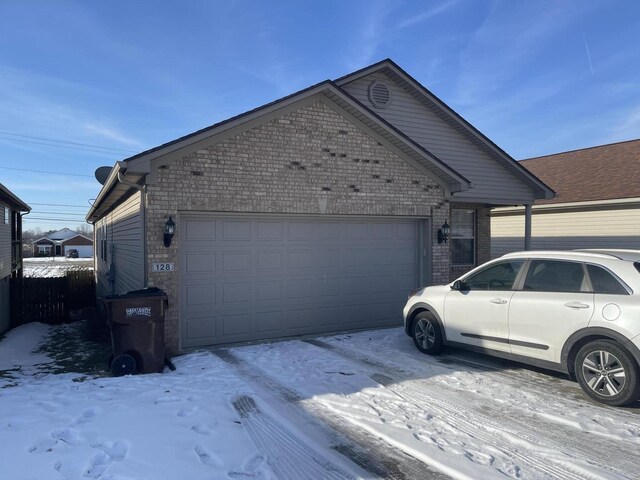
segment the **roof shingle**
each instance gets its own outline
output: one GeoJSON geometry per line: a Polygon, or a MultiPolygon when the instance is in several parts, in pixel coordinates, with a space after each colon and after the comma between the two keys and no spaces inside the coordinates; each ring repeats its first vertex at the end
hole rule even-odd
{"type": "Polygon", "coordinates": [[[521,164],[557,192],[557,198],[549,200],[537,200],[535,204],[552,204],[640,197],[640,139],[628,141],[522,160],[521,164]]]}

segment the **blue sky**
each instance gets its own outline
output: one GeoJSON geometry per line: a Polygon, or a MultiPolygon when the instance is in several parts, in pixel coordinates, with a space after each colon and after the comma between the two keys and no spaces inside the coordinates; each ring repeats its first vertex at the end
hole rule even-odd
{"type": "Polygon", "coordinates": [[[58,228],[80,224],[99,188],[92,175],[96,169],[329,78],[336,78],[388,56],[516,159],[638,138],[640,129],[640,1],[551,0],[337,1],[128,1],[0,0],[0,181],[34,208],[25,221],[25,228],[58,228]],[[15,169],[35,170],[60,174],[28,172],[15,169]]]}

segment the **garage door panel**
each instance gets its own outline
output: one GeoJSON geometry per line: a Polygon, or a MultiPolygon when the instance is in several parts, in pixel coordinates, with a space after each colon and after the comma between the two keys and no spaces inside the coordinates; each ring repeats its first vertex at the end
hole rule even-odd
{"type": "Polygon", "coordinates": [[[284,313],[281,309],[276,311],[269,311],[257,312],[255,316],[256,318],[256,329],[259,334],[280,334],[285,325],[284,317],[284,313]]]}
{"type": "Polygon", "coordinates": [[[184,273],[188,274],[195,273],[215,273],[216,265],[216,257],[209,252],[199,252],[185,255],[182,263],[183,265],[184,273]]]}
{"type": "Polygon", "coordinates": [[[418,222],[401,220],[263,218],[246,216],[235,218],[211,216],[194,220],[186,217],[187,231],[181,232],[180,307],[183,346],[195,346],[296,335],[401,324],[401,311],[409,291],[418,285],[418,222]]]}
{"type": "Polygon", "coordinates": [[[209,242],[214,242],[216,239],[216,222],[192,220],[187,220],[184,224],[185,233],[184,234],[185,240],[189,242],[196,242],[200,241],[209,242]]]}
{"type": "Polygon", "coordinates": [[[221,302],[221,307],[226,308],[229,304],[246,303],[251,303],[251,282],[246,282],[241,282],[225,283],[221,284],[222,295],[221,302]]]}
{"type": "Polygon", "coordinates": [[[247,220],[226,220],[222,222],[222,239],[225,241],[251,241],[251,223],[247,220]]]}
{"type": "Polygon", "coordinates": [[[257,221],[257,228],[256,239],[260,241],[282,241],[284,238],[284,224],[280,221],[257,221]]]}
{"type": "Polygon", "coordinates": [[[284,267],[284,260],[283,262],[284,255],[284,251],[258,251],[256,257],[256,272],[265,272],[282,270],[284,267]]]}
{"type": "Polygon", "coordinates": [[[256,282],[256,298],[259,302],[278,301],[284,301],[283,288],[283,280],[265,280],[256,282]]]}
{"type": "Polygon", "coordinates": [[[210,342],[215,340],[216,336],[216,316],[206,315],[190,315],[187,320],[185,329],[186,337],[190,344],[201,339],[210,342]]]}
{"type": "Polygon", "coordinates": [[[233,314],[228,314],[220,315],[220,332],[222,337],[247,337],[251,332],[251,313],[243,313],[233,314]]]}
{"type": "Polygon", "coordinates": [[[287,255],[287,266],[291,269],[310,269],[313,265],[313,251],[309,249],[303,250],[297,250],[289,251],[287,255]]]}
{"type": "Polygon", "coordinates": [[[251,271],[251,250],[244,250],[246,251],[224,252],[221,254],[222,260],[222,270],[226,273],[247,273],[251,271]]]}
{"type": "Polygon", "coordinates": [[[288,240],[298,241],[303,240],[308,241],[313,239],[314,227],[313,229],[314,224],[311,222],[307,222],[293,221],[289,223],[288,234],[288,240]]]}

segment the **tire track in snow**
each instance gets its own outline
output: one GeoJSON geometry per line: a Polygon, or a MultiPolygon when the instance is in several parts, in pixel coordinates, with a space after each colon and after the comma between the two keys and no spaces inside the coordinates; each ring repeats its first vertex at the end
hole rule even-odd
{"type": "Polygon", "coordinates": [[[279,479],[285,480],[314,479],[341,480],[346,479],[353,479],[354,477],[341,470],[317,453],[302,443],[286,429],[271,418],[260,411],[253,398],[243,395],[234,399],[232,403],[234,408],[243,420],[243,424],[256,445],[266,456],[267,462],[279,479]]]}
{"type": "MultiPolygon", "coordinates": [[[[368,368],[384,371],[385,375],[373,371],[371,378],[407,402],[421,408],[427,405],[437,410],[451,426],[471,437],[478,439],[529,466],[535,471],[544,472],[549,478],[581,480],[603,478],[586,469],[582,469],[575,465],[568,466],[567,462],[539,455],[540,445],[546,445],[545,449],[551,452],[559,451],[570,457],[577,457],[588,465],[593,463],[590,457],[602,458],[603,452],[610,451],[611,445],[592,435],[587,439],[592,445],[580,444],[589,450],[585,459],[585,452],[578,450],[572,445],[567,445],[567,436],[558,431],[552,432],[544,425],[525,424],[509,425],[509,413],[516,416],[521,413],[508,408],[499,411],[495,410],[491,416],[477,411],[471,411],[463,404],[449,400],[460,396],[461,390],[451,388],[449,393],[444,395],[432,388],[427,390],[411,386],[418,382],[404,371],[396,367],[384,364],[361,354],[313,339],[304,342],[331,352],[350,361],[354,361],[368,368]],[[487,428],[504,440],[499,442],[491,435],[484,432],[487,428]],[[492,419],[497,417],[501,419],[500,425],[492,419]],[[556,445],[548,445],[549,437],[556,445]],[[535,430],[536,436],[530,434],[535,430]]],[[[630,450],[624,455],[630,455],[632,459],[618,458],[625,467],[625,471],[606,465],[597,464],[599,468],[628,478],[629,472],[634,472],[637,468],[637,452],[630,450]]],[[[448,390],[444,384],[438,384],[443,390],[448,390]]],[[[473,404],[473,399],[469,398],[468,404],[473,404]]]]}
{"type": "Polygon", "coordinates": [[[446,480],[451,478],[438,471],[434,470],[428,465],[420,461],[338,416],[332,413],[322,405],[311,400],[305,400],[295,392],[268,376],[268,373],[246,362],[227,350],[220,349],[212,352],[235,369],[237,374],[262,387],[282,401],[286,402],[302,416],[308,418],[310,414],[321,421],[340,437],[331,448],[345,457],[376,478],[399,480],[417,479],[426,480],[446,480]]]}

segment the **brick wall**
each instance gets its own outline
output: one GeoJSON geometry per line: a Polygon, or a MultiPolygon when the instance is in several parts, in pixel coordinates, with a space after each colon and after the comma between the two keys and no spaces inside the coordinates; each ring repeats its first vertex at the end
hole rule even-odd
{"type": "MultiPolygon", "coordinates": [[[[449,204],[444,199],[444,192],[435,182],[321,102],[317,101],[238,135],[184,157],[159,170],[156,183],[148,186],[146,218],[149,269],[153,262],[175,262],[176,272],[148,272],[149,286],[160,286],[169,293],[170,306],[166,313],[166,345],[173,354],[179,349],[179,322],[178,318],[179,234],[175,236],[171,247],[165,248],[162,242],[163,225],[171,214],[180,230],[180,214],[188,212],[233,212],[346,215],[432,216],[434,225],[441,225],[449,216],[449,204]]],[[[439,245],[433,232],[433,277],[435,283],[447,282],[450,274],[448,245],[439,245]]]]}

